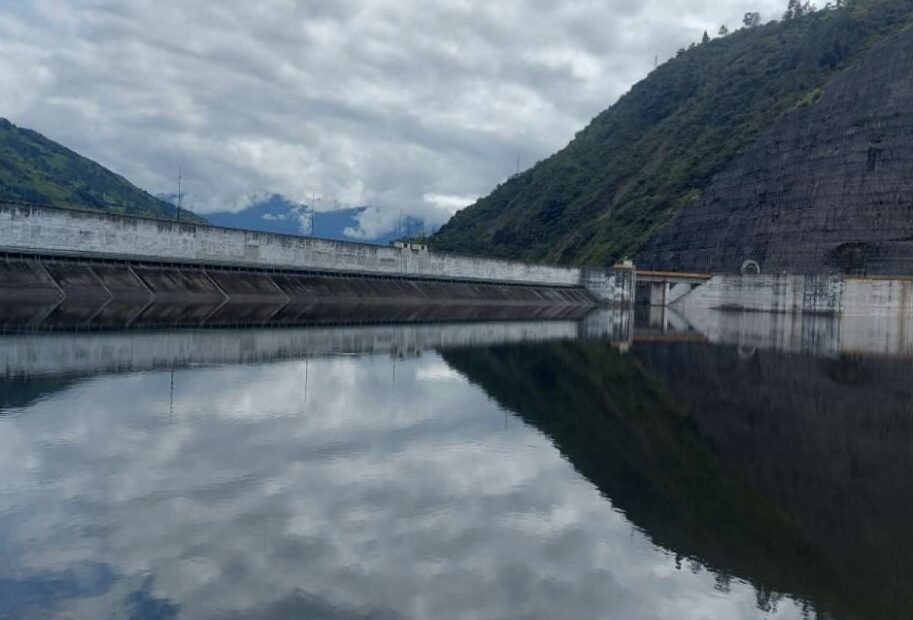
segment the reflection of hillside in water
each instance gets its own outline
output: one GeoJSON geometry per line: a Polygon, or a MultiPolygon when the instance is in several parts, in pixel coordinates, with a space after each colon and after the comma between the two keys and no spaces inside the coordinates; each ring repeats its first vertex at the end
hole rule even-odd
{"type": "Polygon", "coordinates": [[[77,382],[73,379],[50,376],[46,377],[0,377],[0,417],[5,411],[29,406],[37,401],[67,389],[77,382]]]}
{"type": "Polygon", "coordinates": [[[902,618],[913,608],[913,538],[908,533],[913,507],[907,488],[913,472],[913,366],[854,358],[820,359],[769,352],[752,354],[734,347],[662,343],[640,344],[627,356],[596,343],[557,343],[538,346],[509,346],[444,353],[445,360],[505,406],[550,436],[571,462],[656,543],[712,567],[723,585],[730,576],[751,581],[761,591],[759,606],[769,607],[772,592],[789,593],[840,619],[902,618]]]}
{"type": "Polygon", "coordinates": [[[908,617],[913,605],[910,577],[913,566],[913,537],[909,531],[913,516],[913,498],[909,493],[909,482],[913,477],[913,367],[910,363],[847,355],[821,359],[806,355],[789,356],[761,350],[750,355],[733,347],[690,346],[639,347],[635,356],[663,381],[676,398],[689,409],[699,429],[725,462],[803,527],[805,538],[829,566],[842,573],[840,597],[848,608],[859,608],[858,617],[908,617]]]}

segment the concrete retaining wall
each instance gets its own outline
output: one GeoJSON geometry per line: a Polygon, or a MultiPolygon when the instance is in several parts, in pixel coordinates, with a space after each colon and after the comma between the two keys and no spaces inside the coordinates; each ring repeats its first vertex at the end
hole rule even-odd
{"type": "Polygon", "coordinates": [[[603,303],[619,305],[628,305],[633,304],[636,293],[636,278],[634,269],[620,268],[603,269],[599,268],[585,268],[580,271],[580,284],[591,294],[603,303]]]}
{"type": "Polygon", "coordinates": [[[905,315],[913,313],[913,279],[869,279],[849,276],[813,275],[800,276],[788,275],[719,275],[697,288],[677,302],[675,306],[688,313],[711,309],[757,312],[803,314],[820,314],[851,317],[867,317],[883,315],[905,315]]]}
{"type": "Polygon", "coordinates": [[[0,203],[0,247],[16,249],[42,249],[67,252],[151,258],[173,261],[192,261],[200,263],[308,269],[436,278],[479,280],[555,286],[580,286],[581,270],[428,252],[421,252],[380,246],[222,228],[209,226],[43,207],[0,203]]]}
{"type": "Polygon", "coordinates": [[[853,316],[906,315],[913,312],[913,280],[907,279],[869,279],[848,277],[845,281],[842,304],[842,314],[846,316],[853,316]]]}

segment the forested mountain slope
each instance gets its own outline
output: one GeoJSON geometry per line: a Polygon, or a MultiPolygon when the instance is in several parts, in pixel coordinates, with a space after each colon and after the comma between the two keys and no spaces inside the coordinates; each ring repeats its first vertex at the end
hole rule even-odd
{"type": "MultiPolygon", "coordinates": [[[[34,131],[18,127],[0,117],[0,201],[26,202],[56,206],[93,209],[113,213],[156,217],[172,219],[176,216],[176,208],[133,185],[123,177],[43,136],[34,131]]],[[[193,221],[204,221],[191,213],[182,211],[181,218],[193,221]]]]}
{"type": "MultiPolygon", "coordinates": [[[[499,186],[492,194],[460,212],[432,239],[435,249],[576,264],[604,264],[638,253],[657,232],[687,208],[696,208],[713,179],[732,165],[739,154],[784,120],[820,104],[829,84],[867,62],[873,47],[910,36],[906,30],[913,16],[913,3],[908,0],[851,0],[846,6],[739,31],[689,49],[657,69],[593,121],[565,149],[499,186]]],[[[648,261],[672,261],[664,267],[675,268],[680,250],[689,248],[691,229],[676,230],[677,246],[673,251],[654,247],[648,261]]],[[[738,232],[751,234],[750,224],[738,232]]],[[[913,135],[904,136],[913,148],[913,135]]],[[[913,67],[908,67],[907,78],[913,75],[913,67]]],[[[775,150],[764,157],[777,157],[775,150]]]]}

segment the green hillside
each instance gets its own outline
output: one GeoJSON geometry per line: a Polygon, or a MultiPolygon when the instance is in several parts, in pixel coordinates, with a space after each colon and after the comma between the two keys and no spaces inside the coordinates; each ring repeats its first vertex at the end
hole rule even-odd
{"type": "Polygon", "coordinates": [[[795,109],[815,104],[824,86],[837,75],[861,61],[873,45],[910,25],[913,3],[908,0],[848,0],[845,6],[738,31],[686,50],[655,70],[607,111],[600,114],[563,150],[496,188],[493,193],[456,214],[431,241],[435,249],[520,259],[579,264],[604,264],[635,253],[657,230],[686,205],[696,200],[714,175],[724,169],[734,155],[761,132],[795,109]]]}
{"type": "MultiPolygon", "coordinates": [[[[17,127],[5,119],[0,118],[0,200],[34,203],[46,205],[97,210],[114,213],[173,219],[177,208],[138,188],[124,178],[33,131],[17,127]]],[[[181,219],[202,222],[202,218],[182,211],[181,219]]]]}

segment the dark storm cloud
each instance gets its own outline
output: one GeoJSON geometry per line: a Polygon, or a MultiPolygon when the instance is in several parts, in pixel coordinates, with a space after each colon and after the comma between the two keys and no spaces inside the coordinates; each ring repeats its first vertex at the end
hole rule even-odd
{"type": "Polygon", "coordinates": [[[11,3],[0,9],[0,115],[40,131],[109,166],[152,192],[172,192],[178,163],[188,171],[192,203],[201,211],[242,207],[256,196],[277,192],[303,202],[320,195],[322,207],[369,204],[377,207],[363,222],[367,234],[392,225],[401,210],[439,221],[514,172],[518,156],[524,168],[564,145],[579,129],[651,69],[655,56],[664,61],[678,48],[725,23],[735,27],[746,10],[760,10],[769,18],[779,13],[781,0],[656,0],[635,3],[625,0],[510,0],[500,1],[278,0],[189,3],[173,0],[40,0],[11,3]]]}

